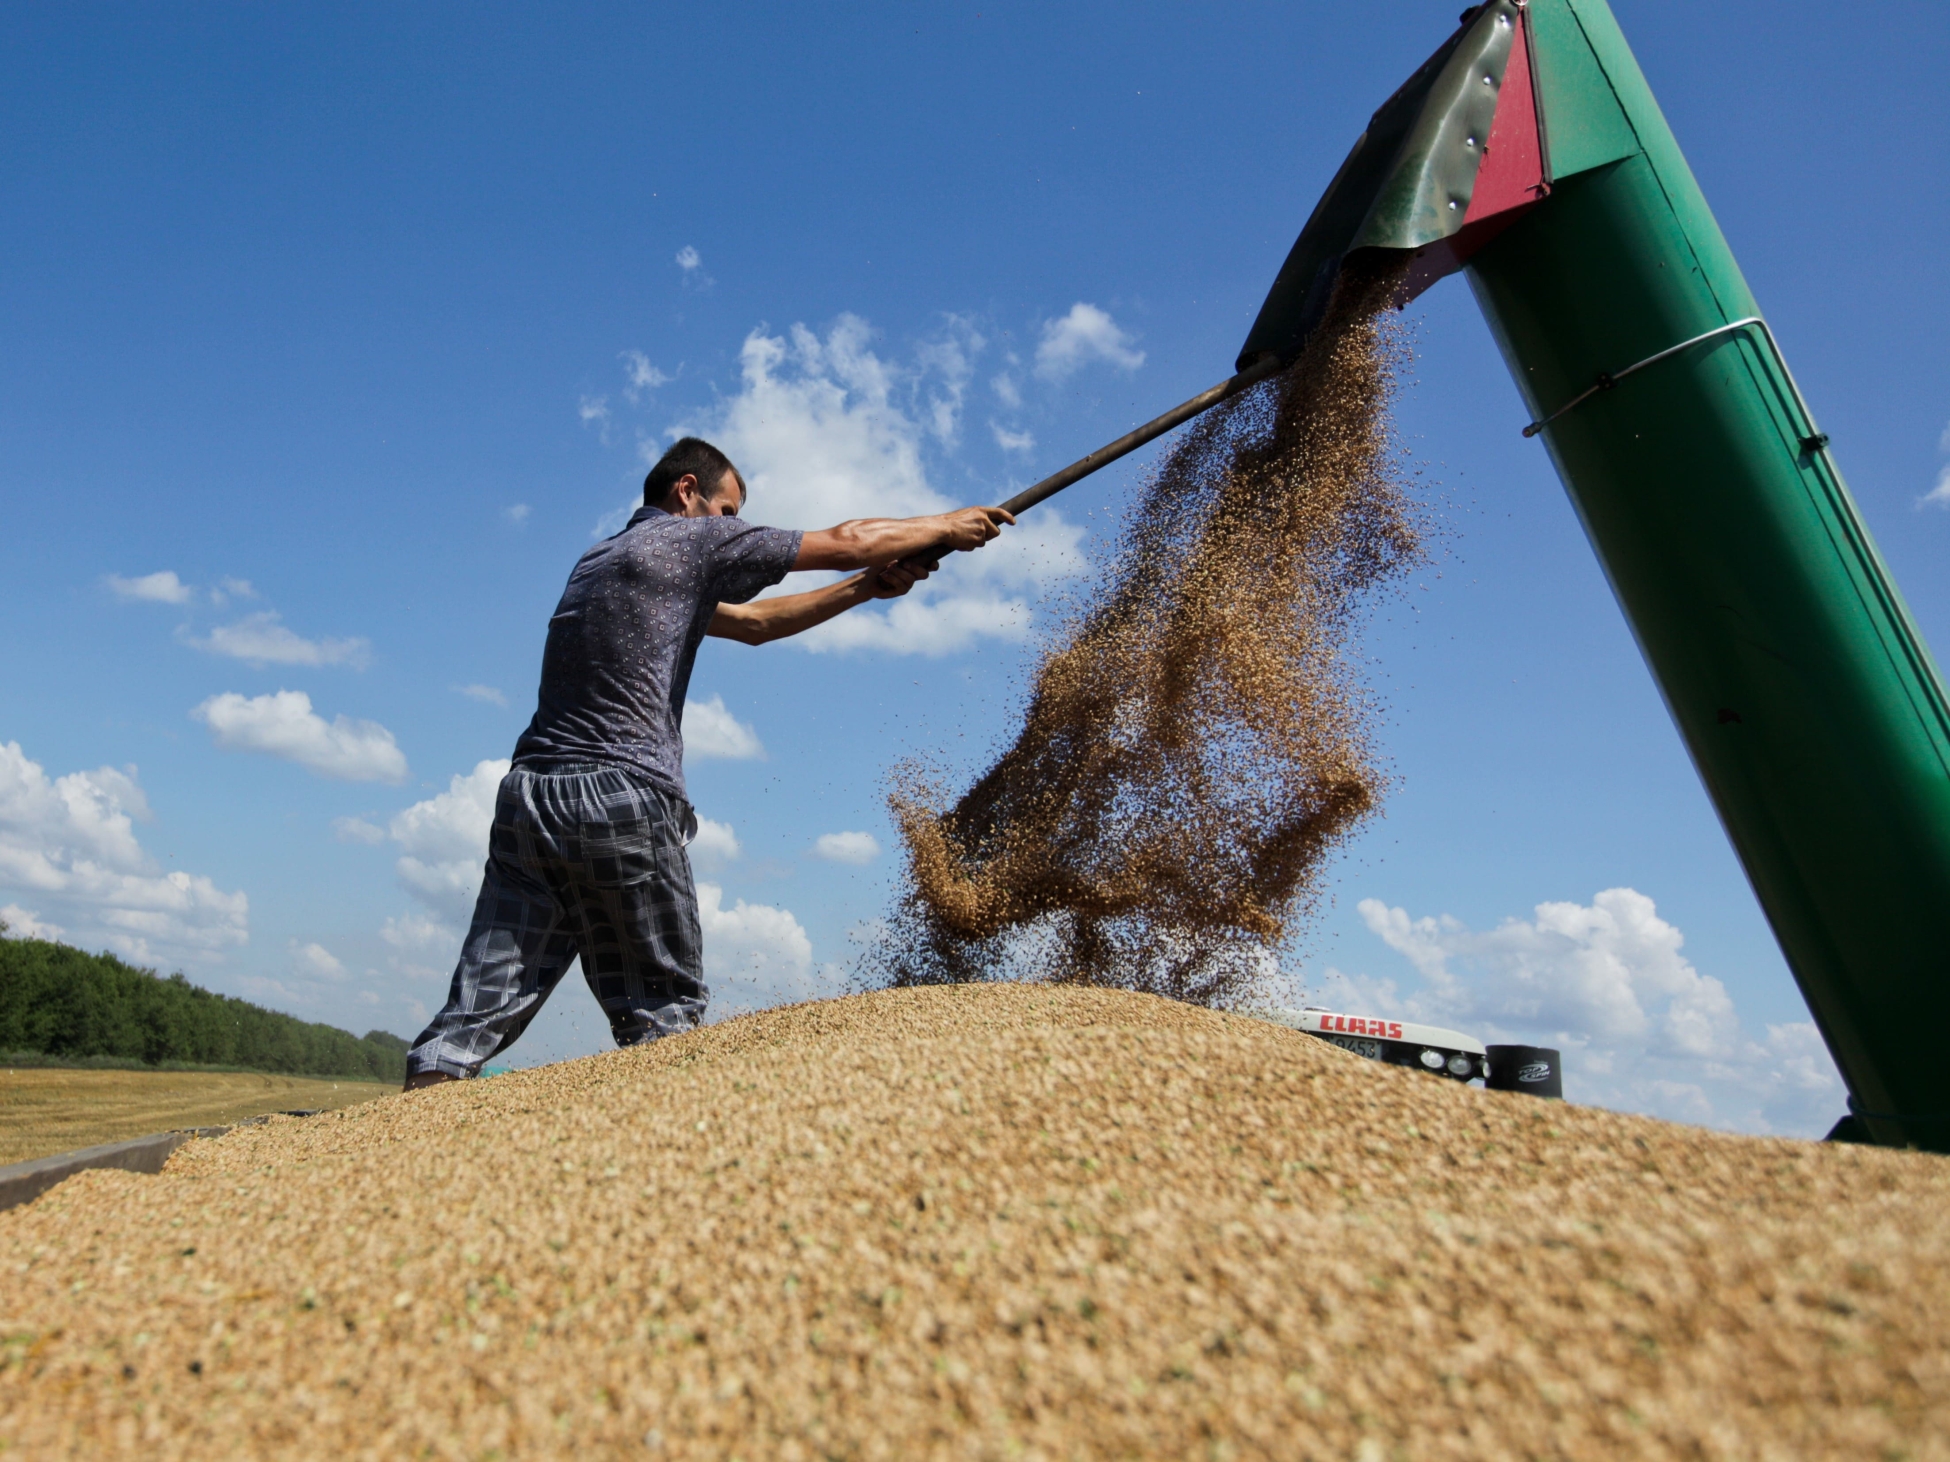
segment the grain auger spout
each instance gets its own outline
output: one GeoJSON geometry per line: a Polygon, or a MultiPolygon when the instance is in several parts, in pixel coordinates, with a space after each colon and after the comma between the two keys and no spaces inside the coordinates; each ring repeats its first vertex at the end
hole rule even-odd
{"type": "Polygon", "coordinates": [[[1950,1152],[1950,1067],[1939,1047],[1950,1018],[1950,964],[1941,917],[1950,904],[1950,706],[1941,676],[1841,477],[1820,430],[1605,0],[1503,0],[1467,14],[1453,57],[1492,27],[1512,40],[1500,94],[1474,192],[1439,211],[1467,215],[1459,230],[1413,244],[1415,278],[1462,264],[1528,409],[1526,433],[1546,445],[1811,1011],[1849,1087],[1849,1111],[1834,1136],[1950,1152]]]}
{"type": "Polygon", "coordinates": [[[1950,902],[1950,701],[1940,674],[1837,469],[1828,446],[1605,0],[1495,0],[1464,12],[1459,28],[1377,112],[1322,196],[1279,273],[1227,381],[1021,495],[1008,506],[1026,507],[1293,361],[1320,319],[1341,271],[1371,262],[1400,269],[1401,304],[1449,272],[1466,273],[1528,409],[1526,432],[1547,447],[1851,1097],[1834,1137],[1950,1152],[1950,1062],[1940,1048],[1950,1021],[1950,961],[1941,927],[1950,902]]]}
{"type": "Polygon", "coordinates": [[[1523,8],[1508,0],[1466,11],[1461,28],[1378,110],[1321,199],[1280,271],[1235,363],[1235,375],[1017,494],[1002,506],[1019,513],[1293,363],[1324,314],[1344,261],[1365,250],[1380,267],[1396,256],[1409,260],[1396,303],[1404,305],[1438,279],[1460,268],[1474,252],[1550,192],[1523,8]]]}

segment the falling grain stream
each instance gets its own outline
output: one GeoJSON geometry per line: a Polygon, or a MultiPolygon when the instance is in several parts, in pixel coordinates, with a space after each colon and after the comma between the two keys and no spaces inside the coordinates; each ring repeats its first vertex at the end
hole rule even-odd
{"type": "Polygon", "coordinates": [[[1023,977],[1136,989],[1221,1007],[1248,997],[1314,901],[1327,855],[1379,805],[1372,732],[1374,711],[1344,653],[1360,612],[1420,555],[1415,509],[1398,476],[1387,411],[1402,345],[1387,312],[1396,276],[1348,272],[1306,351],[1291,368],[1222,405],[1193,425],[1153,474],[1102,583],[1039,665],[1022,727],[1013,745],[956,801],[942,794],[943,777],[922,765],[904,769],[891,802],[908,850],[908,883],[887,932],[861,967],[864,984],[919,985],[1023,977]]]}

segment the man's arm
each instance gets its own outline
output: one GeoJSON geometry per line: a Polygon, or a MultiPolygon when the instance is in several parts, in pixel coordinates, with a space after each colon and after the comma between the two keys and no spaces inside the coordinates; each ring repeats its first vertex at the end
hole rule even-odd
{"type": "Polygon", "coordinates": [[[878,598],[898,597],[938,566],[932,560],[914,564],[897,563],[808,592],[744,604],[719,604],[706,634],[755,646],[801,633],[857,605],[878,598]]]}
{"type": "Polygon", "coordinates": [[[951,513],[906,519],[866,519],[846,521],[832,528],[804,533],[794,570],[882,568],[902,560],[938,558],[944,552],[974,550],[998,536],[1003,524],[1015,524],[1014,515],[999,507],[969,507],[951,513]]]}

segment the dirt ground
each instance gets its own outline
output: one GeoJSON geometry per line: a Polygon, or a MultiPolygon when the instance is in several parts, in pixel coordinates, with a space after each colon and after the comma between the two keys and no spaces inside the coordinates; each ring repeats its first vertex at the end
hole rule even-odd
{"type": "Polygon", "coordinates": [[[0,1434],[13,1456],[211,1458],[1015,1459],[1652,1459],[1950,1459],[1950,1162],[1939,1156],[1730,1135],[1475,1088],[1367,1061],[1277,1025],[1130,993],[1028,985],[892,991],[762,1013],[637,1048],[245,1129],[181,1148],[161,1175],[85,1172],[0,1217],[0,1434]]]}
{"type": "Polygon", "coordinates": [[[392,1085],[337,1079],[230,1073],[29,1068],[0,1068],[0,1165],[178,1128],[227,1125],[248,1117],[275,1111],[342,1108],[393,1092],[392,1085]]]}

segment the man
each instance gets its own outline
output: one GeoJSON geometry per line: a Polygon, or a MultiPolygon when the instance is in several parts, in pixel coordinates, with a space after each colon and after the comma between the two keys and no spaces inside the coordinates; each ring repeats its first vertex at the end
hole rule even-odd
{"type": "Polygon", "coordinates": [[[819,532],[785,531],[744,523],[745,483],[726,455],[704,440],[685,437],[670,448],[644,479],[644,505],[620,532],[583,555],[549,624],[536,714],[516,746],[512,768],[500,786],[482,886],[446,1002],[408,1054],[406,1090],[473,1075],[521,1034],[576,957],[621,1046],[694,1028],[706,1007],[700,925],[686,845],[697,830],[682,776],[681,718],[696,650],[706,634],[757,645],[803,632],[860,603],[903,595],[949,551],[971,551],[994,539],[1014,517],[1000,508],[976,507],[924,518],[852,520],[819,532]],[[811,592],[748,603],[789,571],[866,570],[811,592]]]}

